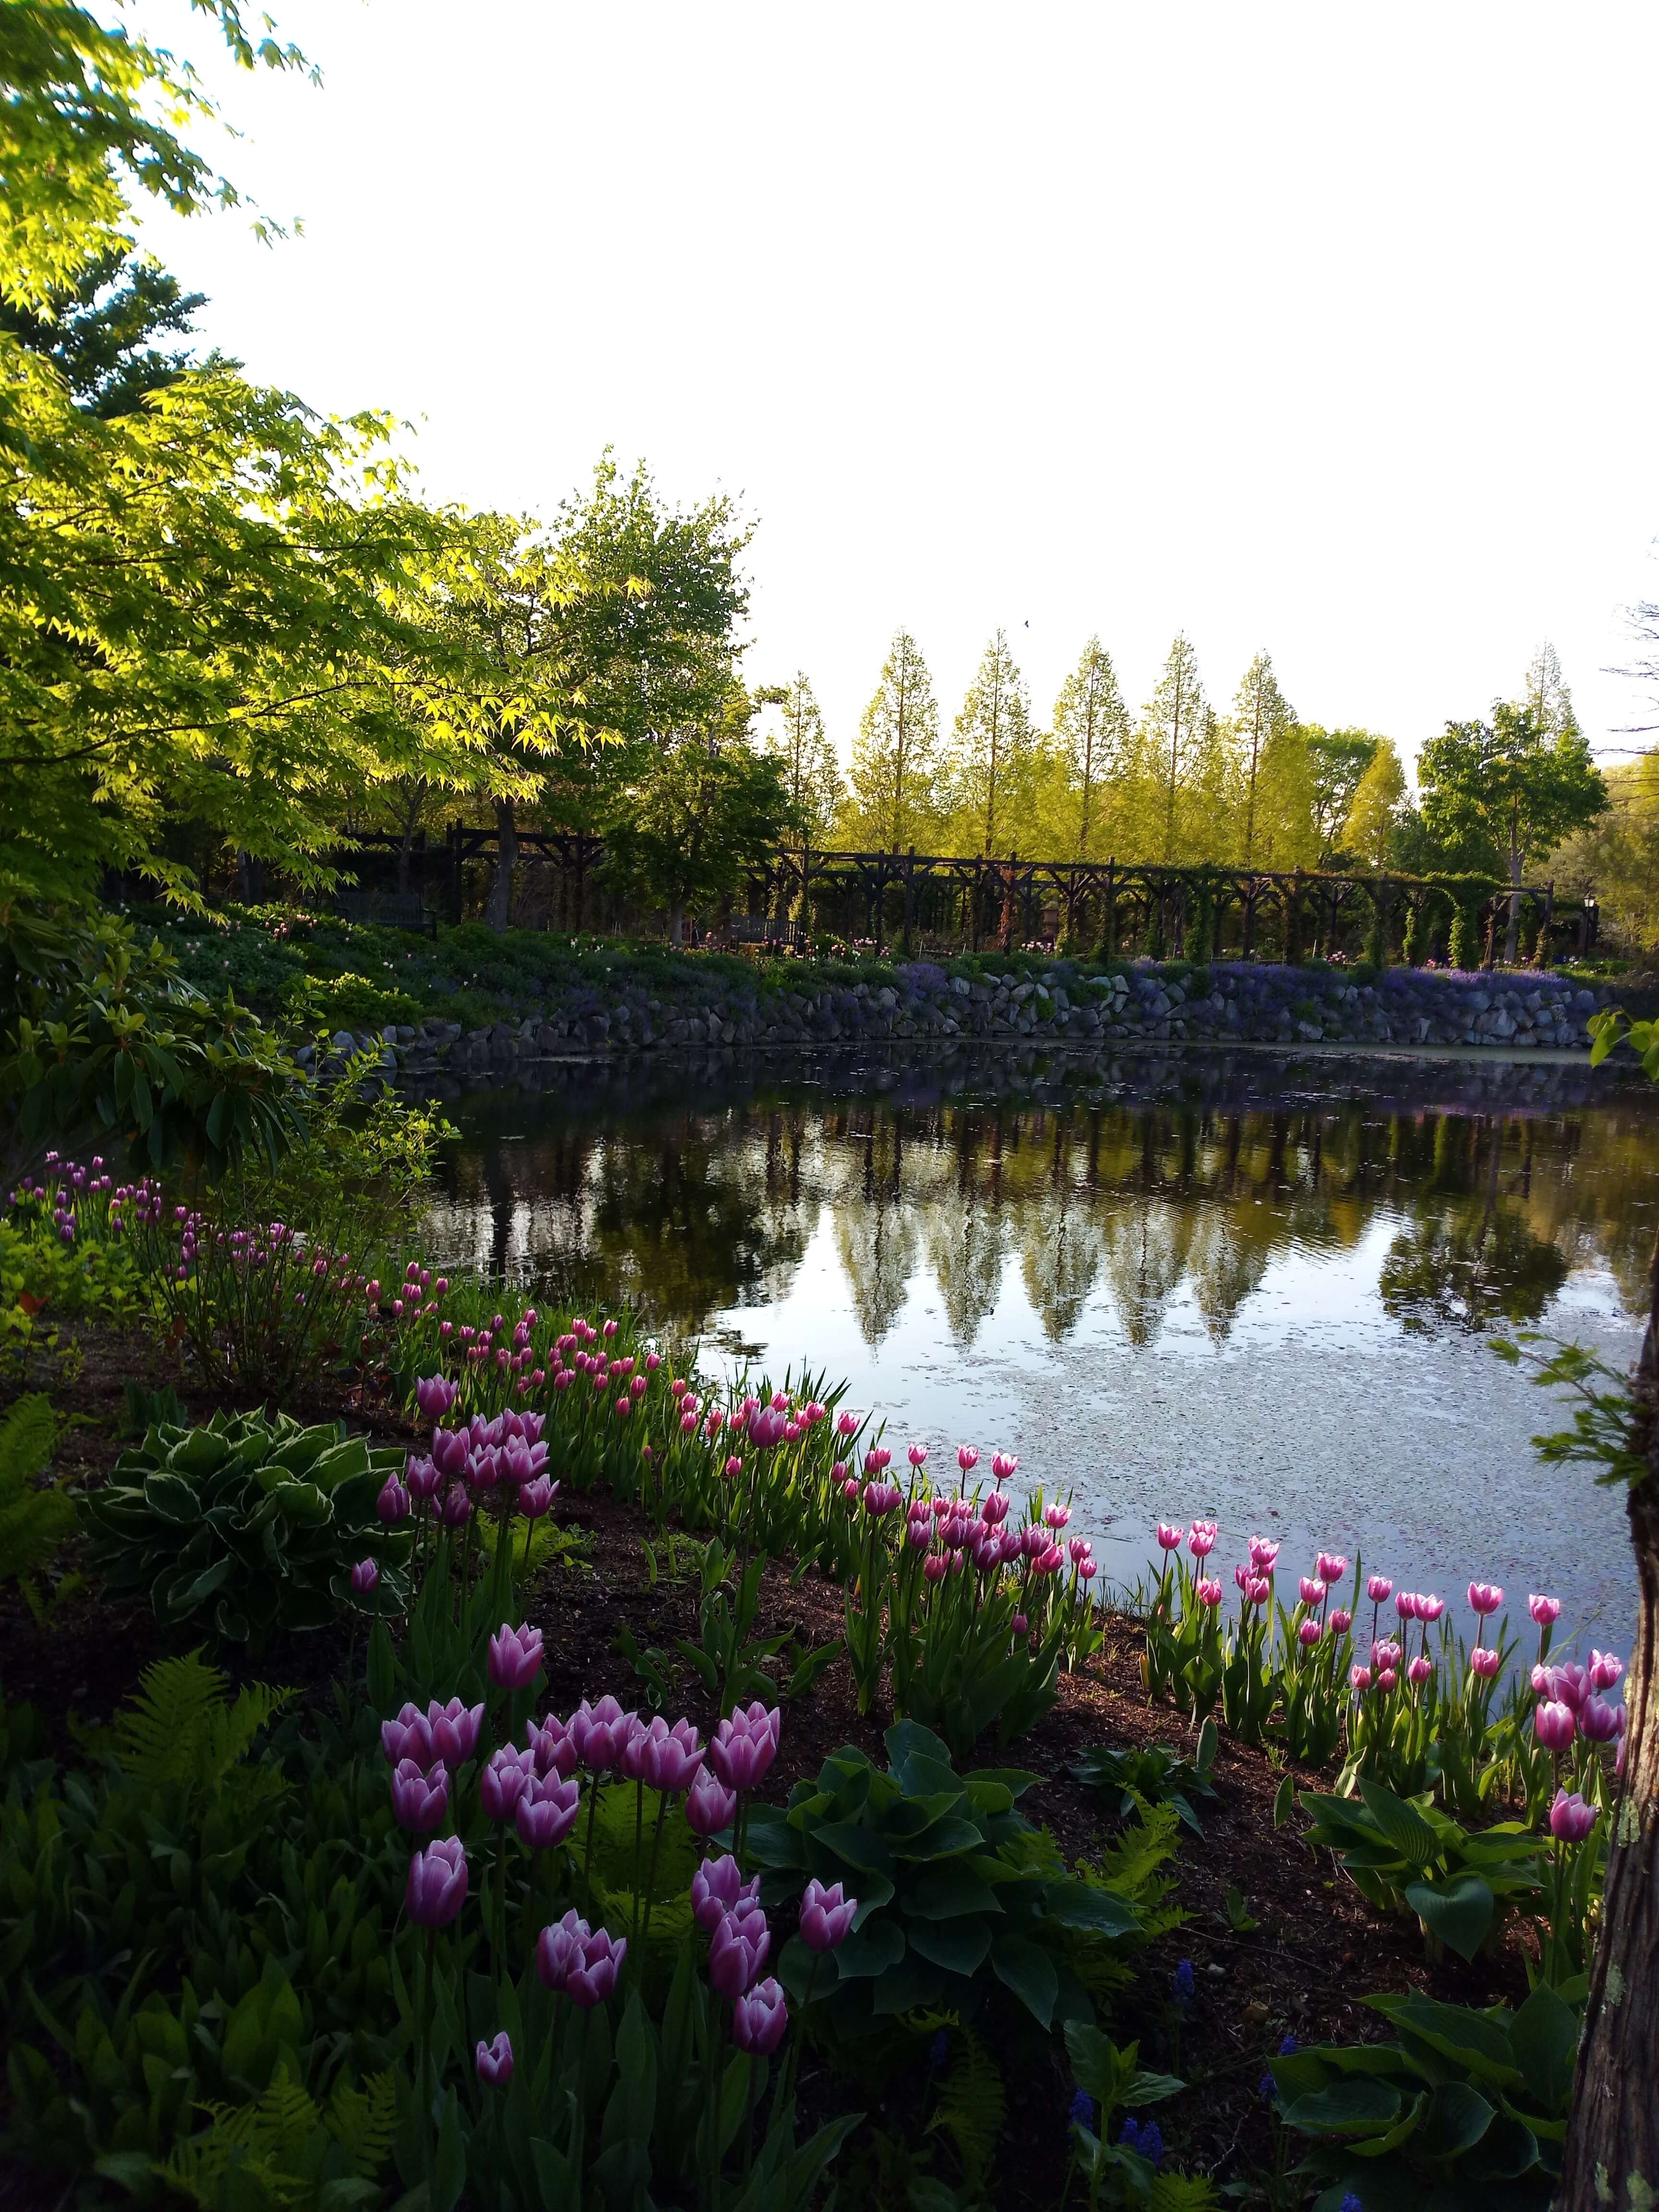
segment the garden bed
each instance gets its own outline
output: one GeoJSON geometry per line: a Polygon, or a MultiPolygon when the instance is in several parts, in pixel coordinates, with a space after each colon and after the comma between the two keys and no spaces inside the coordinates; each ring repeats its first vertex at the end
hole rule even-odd
{"type": "MultiPolygon", "coordinates": [[[[1301,1820],[1274,1826],[1284,1768],[1222,1735],[1212,1772],[1218,1796],[1200,1805],[1203,1838],[1183,1832],[1177,1865],[1183,1925],[1158,1938],[1109,2012],[1115,2039],[1139,2039],[1142,2063],[1180,2073],[1190,2086],[1160,2115],[1185,2166],[1225,2180],[1272,2165],[1273,2126],[1259,2087],[1269,2055],[1289,2033],[1304,2042],[1375,2039],[1383,2024],[1358,2001],[1369,1991],[1416,1987],[1456,2004],[1520,2003],[1528,1983],[1518,1936],[1493,1960],[1429,1961],[1415,1933],[1371,1911],[1352,1887],[1300,1840],[1301,1820]],[[1180,2017],[1171,1991],[1182,1961],[1191,1961],[1194,1993],[1180,2017]]],[[[562,1713],[610,1690],[628,1703],[638,1686],[617,1642],[624,1627],[642,1647],[696,1635],[696,1582],[670,1571],[672,1554],[636,1505],[566,1490],[556,1518],[580,1538],[576,1556],[543,1572],[521,1610],[544,1630],[546,1678],[537,1707],[562,1713]]],[[[1004,1753],[981,1743],[981,1762],[1018,1765],[1042,1776],[1024,1808],[1055,1833],[1069,1862],[1097,1851],[1118,1826],[1115,1811],[1062,1770],[1087,1748],[1166,1743],[1191,1754],[1193,1732],[1173,1710],[1150,1706],[1141,1683],[1142,1635],[1135,1622],[1108,1614],[1103,1646],[1078,1673],[1061,1674],[1056,1706],[1004,1753]]],[[[108,1718],[165,1642],[147,1606],[112,1612],[85,1592],[67,1600],[50,1628],[40,1628],[12,1589],[0,1605],[0,1686],[9,1704],[33,1704],[60,1758],[79,1758],[75,1731],[108,1718]]],[[[120,1450],[129,1377],[152,1389],[178,1382],[192,1419],[203,1420],[227,1400],[191,1388],[155,1336],[84,1327],[77,1332],[72,1425],[62,1439],[57,1470],[96,1487],[120,1450]]],[[[992,2200],[1000,2206],[1052,2205],[1066,2168],[1070,2081],[1054,2050],[1045,2077],[1012,2081],[992,2200]]],[[[882,1757],[879,1720],[859,1713],[852,1669],[842,1649],[805,1692],[785,1705],[781,1752],[764,1794],[775,1802],[844,1742],[882,1757]]],[[[840,1587],[812,1573],[796,1584],[776,1562],[763,1573],[761,1627],[793,1630],[804,1646],[840,1643],[844,1634],[840,1587]]],[[[232,1672],[321,1694],[343,1667],[347,1641],[342,1630],[275,1637],[257,1664],[230,1656],[232,1672]]],[[[380,1443],[413,1443],[412,1422],[380,1399],[314,1386],[292,1408],[308,1420],[341,1415],[380,1443]]],[[[907,2076],[872,2112],[872,2125],[915,2138],[928,2084],[907,2076]]],[[[808,2061],[803,2106],[817,2117],[848,2094],[808,2061]]],[[[716,1717],[688,1668],[673,1705],[708,1731],[716,1717]]],[[[54,2202],[58,2188],[37,2197],[15,2172],[0,2194],[5,2205],[54,2202]]]]}

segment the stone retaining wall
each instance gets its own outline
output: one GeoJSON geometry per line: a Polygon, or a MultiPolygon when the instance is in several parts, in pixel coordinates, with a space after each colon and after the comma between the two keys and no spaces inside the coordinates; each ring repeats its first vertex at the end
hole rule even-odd
{"type": "Polygon", "coordinates": [[[1588,1048],[1587,1019],[1615,995],[1550,975],[1461,975],[1397,968],[1365,984],[1332,970],[1218,963],[1205,971],[1143,964],[1095,976],[1060,962],[1037,975],[969,977],[927,962],[896,964],[887,983],[861,982],[804,992],[737,985],[698,1003],[662,999],[623,980],[608,997],[586,989],[516,1021],[471,1030],[438,1018],[358,1038],[342,1030],[332,1040],[337,1052],[374,1048],[404,1077],[466,1076],[580,1054],[608,1055],[712,1046],[764,1046],[928,1039],[1019,1039],[1082,1044],[1121,1040],[1356,1044],[1588,1048]]]}

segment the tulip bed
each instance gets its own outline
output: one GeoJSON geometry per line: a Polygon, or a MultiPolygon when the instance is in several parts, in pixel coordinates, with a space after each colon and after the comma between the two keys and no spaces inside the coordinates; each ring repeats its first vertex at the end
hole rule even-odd
{"type": "MultiPolygon", "coordinates": [[[[8,2036],[9,2151],[88,2199],[233,2206],[1206,2204],[1146,2108],[1182,2096],[1180,2057],[1210,2008],[1190,1960],[1152,1966],[1184,1918],[1256,1928],[1297,1767],[1334,1787],[1303,1792],[1310,1840],[1370,1913],[1421,1933],[1443,2011],[1523,2048],[1559,2041],[1593,1936],[1621,1713],[1613,1657],[1553,1656],[1553,1601],[1536,1596],[1531,1678],[1516,1678],[1502,1591],[1471,1584],[1472,1644],[1437,1600],[1324,1555],[1281,1599],[1276,1547],[1256,1541],[1235,1571],[1236,1613],[1209,1571],[1219,1532],[1163,1528],[1164,1571],[1135,1595],[1136,1628],[1098,1602],[1099,1577],[1070,1504],[1016,1487],[1018,1463],[964,1444],[937,1488],[928,1447],[898,1453],[820,1376],[715,1385],[623,1316],[589,1318],[59,1162],[14,1202],[9,1235],[97,1262],[111,1319],[160,1322],[179,1381],[246,1403],[298,1376],[379,1434],[226,1410],[193,1428],[135,1385],[143,1434],[87,1492],[85,1564],[112,1601],[146,1600],[158,1634],[243,1667],[268,1637],[268,1657],[312,1686],[304,1700],[165,1657],[76,1764],[38,1758],[27,1711],[0,1718],[0,2003],[8,2036]],[[1003,2068],[1060,2100],[1045,2136],[1008,2110],[1003,2068]],[[1128,2010],[1170,2071],[1141,2068],[1107,2028],[1128,2010]],[[1159,1714],[1194,1729],[1196,1759],[1154,1742],[1159,1714]],[[649,1568],[618,1619],[620,1543],[649,1568]],[[1510,2013],[1528,1977],[1557,2012],[1510,2013]],[[1182,1903],[1171,1893],[1177,1821],[1185,1820],[1182,1903]]],[[[1352,2130],[1337,2081],[1379,2070],[1377,2158],[1415,2191],[1437,2154],[1428,2106],[1409,2118],[1401,2081],[1433,2062],[1328,2040],[1235,2124],[1219,2181],[1333,2212],[1352,2130]]],[[[1479,2169],[1492,2203],[1547,2202],[1553,2075],[1507,2195],[1479,2169]]],[[[1218,2085],[1261,2041],[1248,2016],[1206,2025],[1218,2085]]]]}

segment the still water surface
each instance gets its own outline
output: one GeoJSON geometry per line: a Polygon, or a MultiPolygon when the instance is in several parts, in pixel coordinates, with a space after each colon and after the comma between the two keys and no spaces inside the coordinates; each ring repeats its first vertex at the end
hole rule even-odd
{"type": "Polygon", "coordinates": [[[635,1303],[654,1329],[702,1340],[706,1362],[821,1370],[887,1418],[890,1442],[925,1438],[947,1466],[959,1440],[1018,1452],[1024,1477],[1074,1492],[1109,1577],[1131,1579],[1148,1557],[1154,1519],[1213,1514],[1227,1550],[1256,1528],[1287,1537],[1286,1561],[1316,1542],[1345,1549],[1414,1586],[1458,1593],[1473,1574],[1503,1581],[1523,1620],[1527,1590],[1553,1589],[1598,1641],[1626,1639],[1634,1593],[1620,1503],[1578,1469],[1540,1468],[1528,1439],[1567,1417],[1489,1350],[1495,1328],[1534,1328],[1591,1345],[1621,1369],[1636,1355],[1659,1188],[1659,1111],[1645,1086],[1573,1065],[1188,1051],[1084,1060],[977,1051],[940,1062],[848,1051],[553,1069],[544,1088],[477,1091],[446,1105],[462,1135],[433,1227],[442,1255],[538,1285],[550,1298],[635,1303]]]}

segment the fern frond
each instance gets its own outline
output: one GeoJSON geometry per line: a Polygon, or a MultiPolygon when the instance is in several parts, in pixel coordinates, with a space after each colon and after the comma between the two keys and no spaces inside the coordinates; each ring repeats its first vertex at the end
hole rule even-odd
{"type": "Polygon", "coordinates": [[[125,1772],[140,1790],[150,1795],[174,1784],[211,1792],[244,1757],[260,1730],[296,1693],[263,1684],[246,1685],[227,1707],[227,1677],[202,1659],[200,1649],[182,1658],[160,1661],[144,1670],[133,1698],[117,1716],[114,1726],[117,1756],[125,1772]]]}
{"type": "Polygon", "coordinates": [[[1218,2201],[1212,2183],[1207,2178],[1164,2171],[1155,2176],[1149,2203],[1151,2212],[1212,2212],[1218,2201]]]}
{"type": "Polygon", "coordinates": [[[927,2129],[947,2136],[960,2163],[965,2182],[975,2193],[984,2189],[994,2163],[1005,2116],[1006,2099],[1000,2074],[985,2044],[971,2029],[961,2028],[952,2035],[953,2063],[942,2087],[927,2129]]]}
{"type": "Polygon", "coordinates": [[[37,1392],[17,1400],[0,1423],[0,1497],[24,1486],[46,1468],[57,1435],[57,1419],[47,1395],[37,1392]]]}
{"type": "Polygon", "coordinates": [[[390,2158],[396,2120],[396,2087],[394,2074],[388,2070],[370,2076],[361,2091],[343,2075],[337,2081],[324,2121],[326,2130],[343,2151],[353,2178],[376,2180],[390,2158]]]}
{"type": "Polygon", "coordinates": [[[33,1573],[46,1563],[73,1528],[76,1518],[75,1504],[62,1489],[36,1487],[35,1480],[48,1464],[58,1426],[48,1397],[36,1393],[17,1401],[0,1424],[0,1583],[19,1581],[38,1619],[45,1613],[32,1581],[33,1573]]]}

